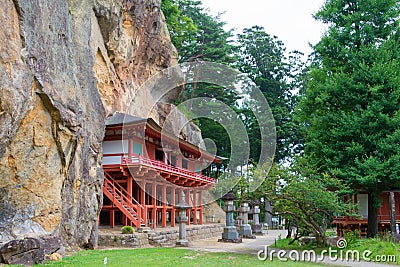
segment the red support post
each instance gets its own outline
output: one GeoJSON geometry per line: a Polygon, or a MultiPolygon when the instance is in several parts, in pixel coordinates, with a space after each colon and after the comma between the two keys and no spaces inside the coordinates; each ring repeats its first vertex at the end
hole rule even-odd
{"type": "Polygon", "coordinates": [[[157,184],[154,182],[152,185],[152,194],[153,208],[152,213],[153,227],[154,229],[157,225],[157,184]]]}
{"type": "Polygon", "coordinates": [[[171,203],[172,207],[171,214],[171,227],[174,227],[175,225],[175,212],[176,212],[174,207],[175,205],[175,195],[176,193],[175,186],[172,186],[171,189],[171,203]]]}
{"type": "Polygon", "coordinates": [[[203,213],[202,198],[202,190],[200,190],[199,193],[199,224],[203,224],[203,213]]]}
{"type": "Polygon", "coordinates": [[[197,209],[198,211],[197,207],[196,198],[197,191],[195,190],[193,190],[193,205],[192,203],[193,209],[193,224],[197,225],[195,224],[197,224],[197,209]]]}
{"type": "MultiPolygon", "coordinates": [[[[129,195],[130,196],[126,196],[132,204],[134,202],[133,199],[132,191],[134,190],[132,190],[133,184],[133,179],[130,175],[127,179],[127,191],[129,195]]],[[[126,221],[124,221],[125,225],[132,225],[133,221],[128,220],[128,219],[125,215],[126,221]],[[131,222],[128,222],[129,221],[131,222]]]]}
{"type": "Polygon", "coordinates": [[[165,228],[166,226],[166,213],[167,215],[166,208],[166,204],[167,200],[166,195],[167,194],[166,191],[166,186],[164,183],[162,186],[162,203],[163,207],[162,212],[162,227],[165,228]]]}
{"type": "MultiPolygon", "coordinates": [[[[187,204],[193,206],[190,203],[190,191],[191,190],[187,189],[186,194],[186,202],[187,204]]],[[[187,224],[188,225],[190,225],[191,212],[192,208],[191,208],[186,211],[188,219],[187,224]]]]}
{"type": "Polygon", "coordinates": [[[142,212],[142,216],[144,223],[146,227],[148,226],[147,217],[146,196],[145,198],[146,183],[144,180],[141,184],[140,193],[139,202],[144,208],[144,210],[142,212]]]}

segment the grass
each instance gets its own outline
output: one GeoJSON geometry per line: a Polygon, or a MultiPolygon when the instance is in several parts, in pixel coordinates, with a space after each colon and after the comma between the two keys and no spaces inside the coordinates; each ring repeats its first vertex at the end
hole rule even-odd
{"type": "MultiPolygon", "coordinates": [[[[386,262],[392,264],[400,264],[400,244],[392,242],[388,240],[377,238],[357,238],[355,239],[347,240],[349,241],[346,248],[345,248],[342,253],[344,259],[347,251],[358,251],[361,259],[364,252],[368,250],[372,253],[369,255],[366,254],[370,260],[377,261],[386,262]]],[[[289,242],[293,239],[278,239],[272,247],[287,250],[314,250],[318,255],[324,250],[330,249],[327,247],[317,247],[314,245],[300,246],[298,241],[295,241],[293,244],[289,245],[289,242]]],[[[336,250],[338,248],[331,248],[336,250]]]]}
{"type": "Polygon", "coordinates": [[[360,254],[368,250],[371,251],[371,255],[368,257],[374,260],[382,257],[386,257],[390,255],[394,255],[396,260],[394,263],[391,259],[389,262],[397,264],[400,264],[400,244],[391,242],[390,241],[382,240],[378,238],[366,238],[362,239],[358,239],[348,244],[347,248],[344,250],[355,250],[360,252],[360,254]]]}
{"type": "Polygon", "coordinates": [[[270,247],[277,248],[287,250],[310,250],[312,249],[317,251],[315,252],[319,252],[328,247],[318,247],[314,244],[302,245],[299,244],[298,240],[294,241],[293,244],[289,244],[292,240],[292,238],[287,238],[289,239],[284,238],[286,239],[280,239],[276,240],[275,244],[274,244],[270,247]]]}
{"type": "Polygon", "coordinates": [[[106,256],[108,260],[107,267],[111,267],[160,266],[190,266],[196,267],[207,266],[207,267],[214,266],[232,267],[251,266],[264,266],[275,267],[296,266],[309,267],[322,266],[319,264],[296,262],[264,261],[259,261],[256,255],[252,255],[225,253],[201,252],[185,249],[163,248],[144,248],[146,249],[114,250],[101,250],[81,251],[71,256],[65,257],[62,261],[56,262],[50,262],[44,265],[35,265],[36,267],[43,266],[82,267],[80,266],[93,267],[104,266],[103,261],[106,256]]]}

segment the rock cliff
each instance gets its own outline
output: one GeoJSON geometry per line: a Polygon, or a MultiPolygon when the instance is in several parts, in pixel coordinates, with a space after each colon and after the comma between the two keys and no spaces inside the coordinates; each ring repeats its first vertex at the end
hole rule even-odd
{"type": "Polygon", "coordinates": [[[0,22],[2,26],[0,35],[0,242],[22,237],[52,234],[60,236],[66,246],[92,247],[96,245],[98,216],[102,200],[101,186],[103,181],[103,172],[101,166],[101,145],[106,117],[116,111],[125,112],[131,99],[147,79],[157,72],[177,63],[177,54],[170,41],[160,6],[160,0],[5,0],[0,2],[0,22]]]}

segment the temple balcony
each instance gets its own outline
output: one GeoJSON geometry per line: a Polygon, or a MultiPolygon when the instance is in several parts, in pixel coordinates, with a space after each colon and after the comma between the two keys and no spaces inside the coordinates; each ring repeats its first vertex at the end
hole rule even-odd
{"type": "Polygon", "coordinates": [[[103,169],[111,169],[115,168],[126,169],[125,171],[129,171],[134,174],[134,178],[147,177],[151,177],[153,175],[157,174],[161,176],[166,180],[176,185],[188,187],[196,187],[209,185],[213,186],[217,181],[213,178],[209,177],[196,172],[191,171],[184,168],[173,166],[157,160],[153,160],[139,155],[134,155],[130,156],[127,154],[121,154],[119,155],[114,154],[110,155],[103,155],[103,169]]]}

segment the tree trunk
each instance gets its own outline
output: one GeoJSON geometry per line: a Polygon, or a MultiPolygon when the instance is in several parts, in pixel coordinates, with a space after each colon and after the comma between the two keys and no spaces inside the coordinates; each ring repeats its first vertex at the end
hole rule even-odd
{"type": "Polygon", "coordinates": [[[394,192],[390,192],[389,196],[390,212],[390,227],[392,235],[392,236],[396,236],[397,235],[396,224],[396,219],[395,202],[395,197],[394,192]]]}
{"type": "Polygon", "coordinates": [[[368,195],[368,221],[367,236],[368,238],[372,238],[376,236],[378,232],[378,215],[379,201],[378,194],[375,192],[369,192],[368,195]]]}
{"type": "Polygon", "coordinates": [[[287,227],[288,226],[287,230],[287,234],[286,239],[291,238],[292,234],[292,225],[291,221],[288,221],[287,227]]]}

